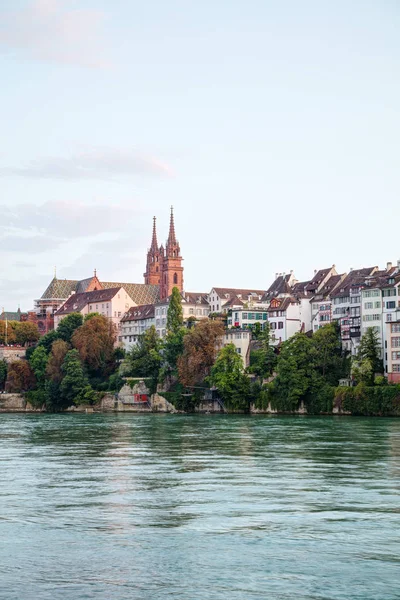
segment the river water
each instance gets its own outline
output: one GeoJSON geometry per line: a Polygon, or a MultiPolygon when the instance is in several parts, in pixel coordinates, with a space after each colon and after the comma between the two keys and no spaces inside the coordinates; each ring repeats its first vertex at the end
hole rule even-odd
{"type": "Polygon", "coordinates": [[[388,600],[400,598],[400,420],[379,418],[131,415],[1,415],[0,420],[0,594],[1,600],[80,600],[87,599],[116,600],[201,599],[220,600],[312,600],[388,600]]]}

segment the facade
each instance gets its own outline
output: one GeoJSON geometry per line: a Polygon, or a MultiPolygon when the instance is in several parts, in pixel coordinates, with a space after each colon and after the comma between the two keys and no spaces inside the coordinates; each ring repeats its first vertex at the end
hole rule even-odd
{"type": "Polygon", "coordinates": [[[342,274],[340,275],[332,275],[320,289],[316,291],[315,295],[310,299],[311,307],[311,327],[312,331],[316,331],[325,325],[332,323],[332,305],[331,294],[338,288],[348,274],[342,274]]]}
{"type": "Polygon", "coordinates": [[[173,211],[172,206],[171,209],[169,234],[165,249],[162,245],[158,247],[156,228],[156,220],[154,216],[152,242],[147,257],[146,271],[144,275],[146,285],[158,285],[160,291],[159,296],[162,301],[171,295],[173,287],[177,287],[182,293],[183,289],[183,272],[182,259],[179,243],[176,238],[173,211]]]}
{"type": "Polygon", "coordinates": [[[79,313],[83,315],[96,312],[106,317],[116,326],[118,331],[120,320],[133,304],[133,302],[127,291],[122,287],[112,288],[77,294],[72,294],[68,300],[54,313],[54,325],[56,329],[63,318],[69,314],[74,313],[79,313]]]}
{"type": "Polygon", "coordinates": [[[252,334],[248,329],[227,329],[224,336],[223,341],[223,345],[233,344],[236,348],[236,352],[241,356],[243,363],[245,369],[248,366],[250,361],[250,345],[252,334]]]}
{"type": "Polygon", "coordinates": [[[309,330],[311,318],[311,309],[309,300],[297,299],[293,296],[280,298],[278,297],[271,300],[270,305],[267,311],[271,337],[272,342],[277,345],[287,340],[296,333],[301,332],[305,332],[309,330]]]}
{"type": "Polygon", "coordinates": [[[267,320],[267,310],[265,306],[256,305],[249,310],[248,308],[244,308],[243,306],[234,308],[228,313],[227,323],[228,327],[234,327],[244,329],[252,329],[258,322],[263,329],[267,320]]]}
{"type": "MultiPolygon", "coordinates": [[[[207,319],[210,313],[210,308],[207,299],[207,293],[196,293],[181,291],[183,318],[184,323],[187,327],[191,321],[207,319]]],[[[155,324],[158,336],[164,338],[167,332],[167,314],[170,297],[169,297],[155,305],[155,324]]]]}
{"type": "Polygon", "coordinates": [[[385,347],[386,355],[387,373],[388,381],[392,383],[400,383],[400,308],[391,314],[392,320],[385,323],[386,335],[386,349],[385,347]]]}
{"type": "Polygon", "coordinates": [[[124,349],[128,351],[135,345],[137,344],[140,338],[150,327],[155,326],[155,307],[151,303],[150,305],[146,305],[131,307],[123,316],[120,323],[119,340],[122,344],[124,349]]]}

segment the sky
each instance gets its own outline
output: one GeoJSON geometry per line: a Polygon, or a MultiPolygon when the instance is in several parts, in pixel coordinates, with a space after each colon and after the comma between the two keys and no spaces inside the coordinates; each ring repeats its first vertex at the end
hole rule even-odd
{"type": "Polygon", "coordinates": [[[207,292],[214,286],[268,289],[276,273],[293,271],[299,280],[311,279],[314,270],[335,264],[338,272],[400,260],[400,5],[397,0],[302,0],[112,0],[0,0],[0,308],[27,310],[39,298],[56,271],[59,278],[80,279],[91,276],[96,267],[100,280],[143,282],[147,249],[151,242],[152,216],[157,216],[158,242],[166,243],[170,205],[174,206],[176,230],[184,260],[185,289],[207,292]]]}

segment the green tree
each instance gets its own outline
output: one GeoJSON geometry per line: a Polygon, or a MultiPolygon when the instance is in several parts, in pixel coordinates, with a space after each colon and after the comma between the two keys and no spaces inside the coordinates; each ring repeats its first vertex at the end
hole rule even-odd
{"type": "Polygon", "coordinates": [[[169,302],[167,316],[167,331],[170,333],[174,333],[178,332],[183,325],[183,321],[182,298],[178,288],[174,286],[169,302]]]}
{"type": "Polygon", "coordinates": [[[140,337],[138,343],[128,352],[125,360],[128,367],[128,373],[133,376],[144,377],[150,377],[152,382],[151,386],[153,391],[155,391],[163,359],[161,353],[162,343],[154,326],[152,326],[140,337]]]}
{"type": "Polygon", "coordinates": [[[248,378],[244,373],[243,361],[233,344],[229,344],[220,350],[211,371],[211,375],[208,379],[212,385],[218,389],[219,394],[228,407],[238,410],[242,410],[249,411],[250,393],[250,382],[248,378]]]}
{"type": "Polygon", "coordinates": [[[34,351],[29,361],[31,367],[36,379],[37,384],[39,388],[44,388],[46,376],[46,369],[48,361],[48,354],[43,346],[38,346],[34,351]]]}
{"type": "Polygon", "coordinates": [[[314,332],[312,339],[312,351],[310,358],[318,374],[322,376],[327,383],[333,386],[337,386],[340,379],[349,375],[349,362],[342,348],[339,325],[335,324],[328,324],[314,332]]]}
{"type": "Polygon", "coordinates": [[[366,331],[361,338],[357,358],[359,363],[366,360],[370,362],[373,374],[370,379],[370,384],[373,384],[374,374],[383,372],[383,365],[381,355],[382,350],[379,339],[379,335],[377,331],[374,327],[368,327],[366,331]]]}
{"type": "Polygon", "coordinates": [[[55,330],[51,330],[46,334],[39,339],[38,346],[42,346],[45,348],[47,353],[49,353],[50,352],[54,341],[60,338],[57,331],[55,330]]]}
{"type": "Polygon", "coordinates": [[[78,403],[83,390],[87,387],[87,381],[85,377],[82,364],[78,350],[74,349],[68,351],[65,357],[62,368],[64,376],[60,386],[60,390],[63,400],[70,405],[75,402],[78,403]]]}
{"type": "Polygon", "coordinates": [[[1,360],[0,363],[0,390],[3,390],[4,388],[5,382],[7,378],[7,363],[5,360],[1,360]]]}
{"type": "Polygon", "coordinates": [[[0,320],[0,344],[3,345],[7,344],[8,345],[16,343],[16,328],[19,322],[13,321],[0,320]]]}
{"type": "Polygon", "coordinates": [[[66,342],[70,344],[72,336],[74,334],[75,330],[82,326],[83,322],[83,317],[81,313],[71,313],[63,318],[60,322],[57,328],[57,333],[59,337],[66,342]]]}
{"type": "Polygon", "coordinates": [[[277,363],[277,356],[274,349],[270,343],[270,328],[269,323],[265,323],[264,330],[259,335],[259,343],[260,347],[250,353],[250,366],[247,371],[265,379],[273,373],[277,363]]]}
{"type": "Polygon", "coordinates": [[[63,339],[59,339],[54,341],[52,347],[48,360],[46,368],[46,375],[48,379],[56,383],[56,384],[60,384],[64,375],[62,368],[66,355],[69,349],[68,345],[63,339]]]}
{"type": "Polygon", "coordinates": [[[303,333],[297,333],[282,344],[280,353],[277,363],[277,375],[273,382],[273,405],[280,410],[285,410],[289,411],[297,409],[300,401],[310,392],[313,387],[314,377],[314,368],[310,358],[312,354],[312,341],[303,333]]]}

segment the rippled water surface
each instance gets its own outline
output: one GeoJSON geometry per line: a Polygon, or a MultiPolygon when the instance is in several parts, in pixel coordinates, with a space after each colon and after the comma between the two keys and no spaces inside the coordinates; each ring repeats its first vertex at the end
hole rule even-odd
{"type": "Polygon", "coordinates": [[[400,597],[400,419],[211,416],[124,415],[0,415],[0,423],[0,598],[8,600],[159,599],[289,600],[298,599],[388,600],[400,597]]]}

